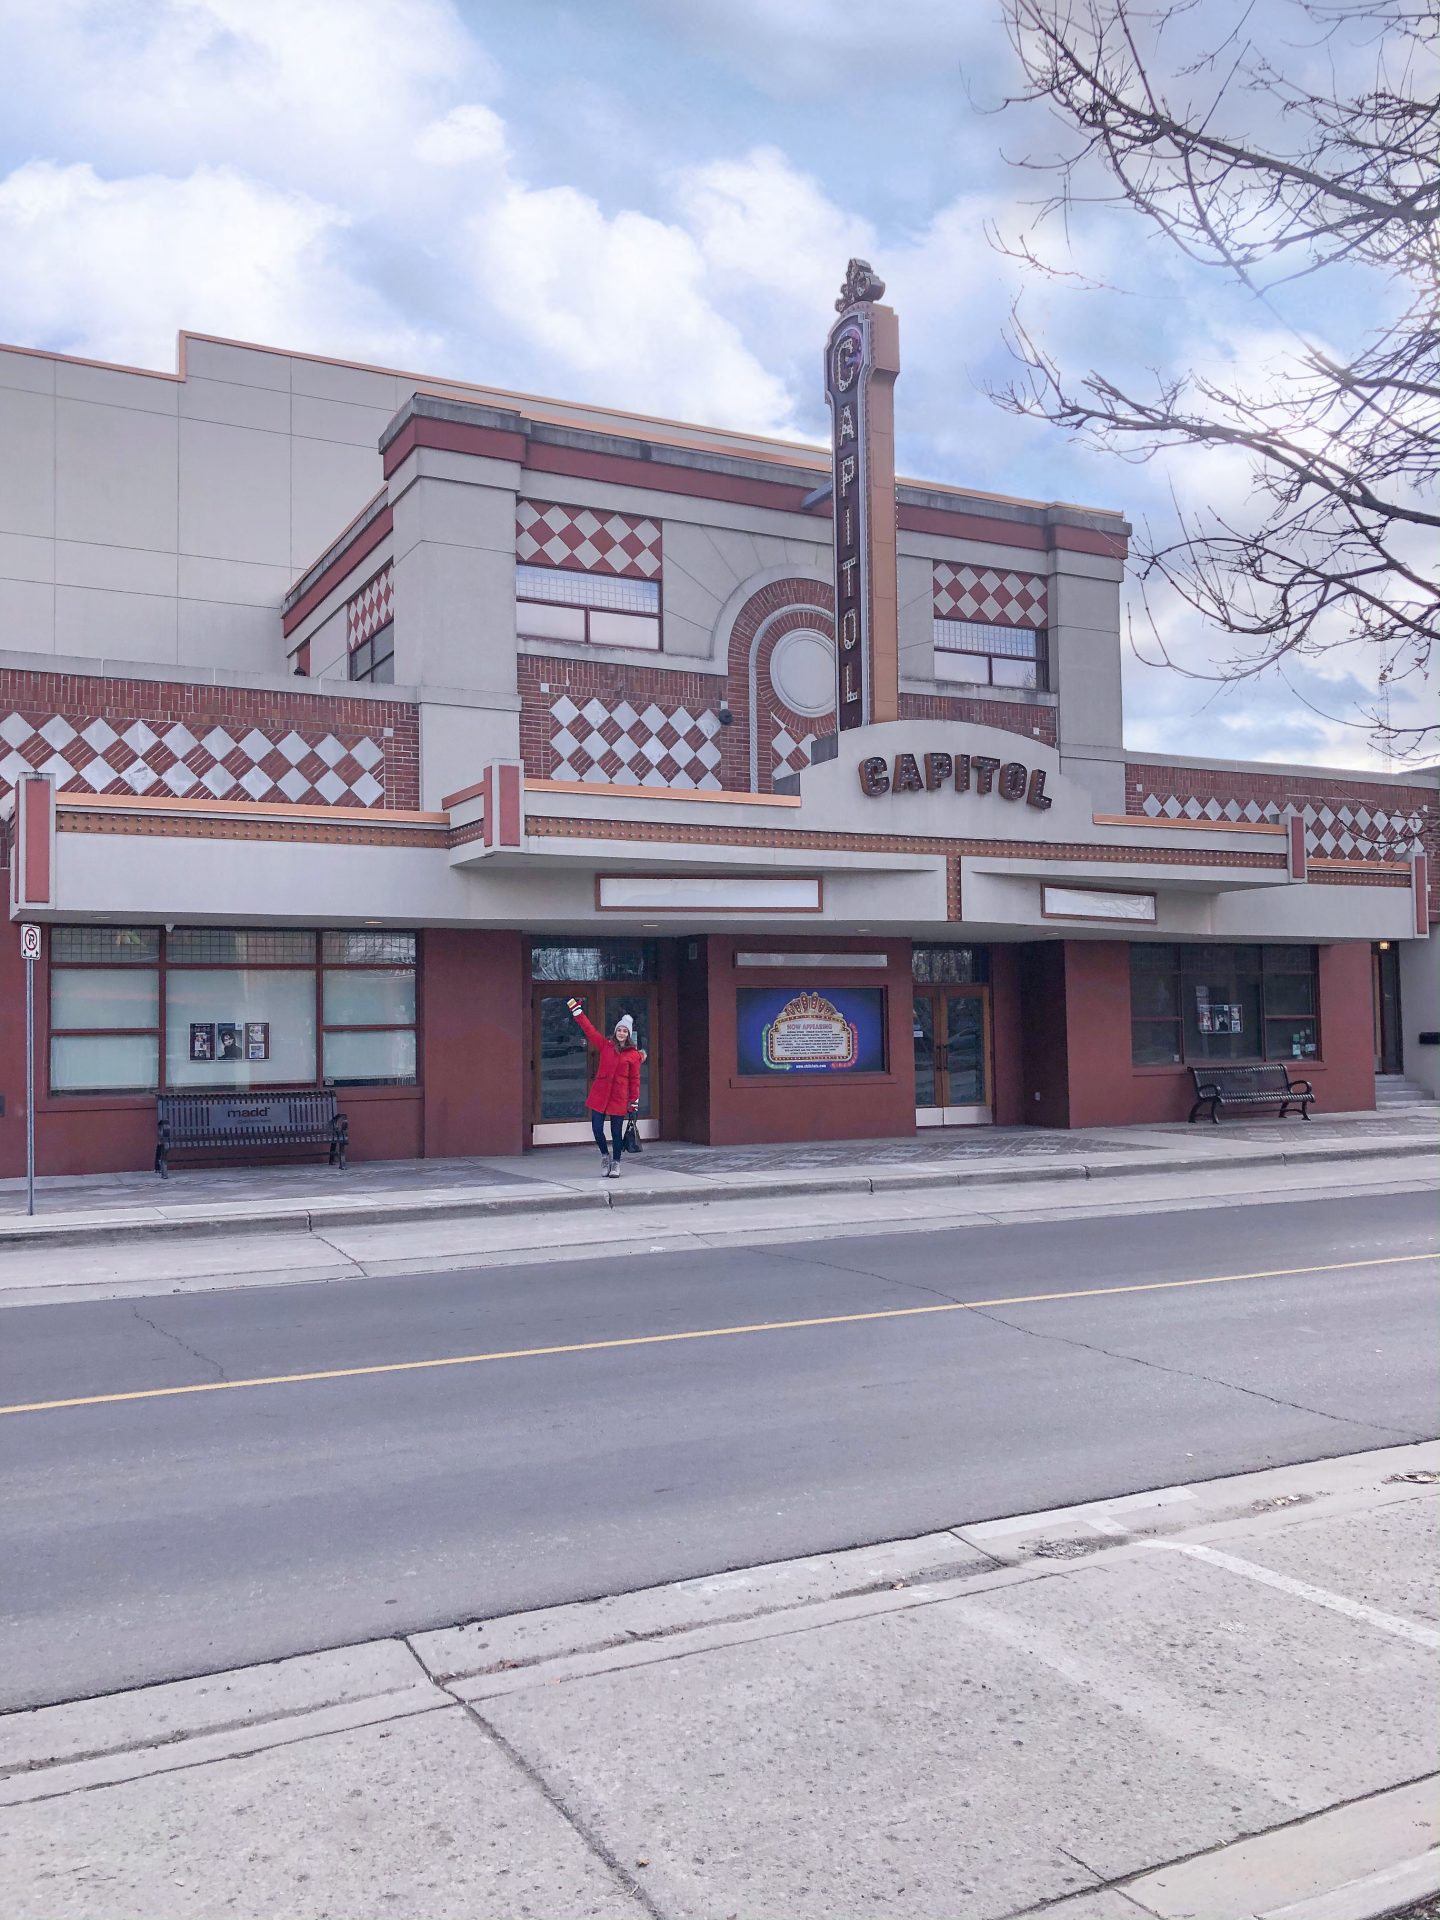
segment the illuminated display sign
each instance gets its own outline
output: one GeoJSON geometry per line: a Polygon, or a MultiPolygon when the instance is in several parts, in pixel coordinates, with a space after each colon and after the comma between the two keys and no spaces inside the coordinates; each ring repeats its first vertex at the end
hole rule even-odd
{"type": "Polygon", "coordinates": [[[737,990],[737,1069],[740,1075],[768,1076],[844,1072],[872,1073],[885,1071],[885,997],[882,988],[824,988],[785,986],[737,990]]]}

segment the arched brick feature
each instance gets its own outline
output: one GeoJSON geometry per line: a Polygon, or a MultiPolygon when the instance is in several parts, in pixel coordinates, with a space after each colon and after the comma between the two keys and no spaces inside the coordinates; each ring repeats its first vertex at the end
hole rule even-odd
{"type": "MultiPolygon", "coordinates": [[[[810,579],[794,577],[771,582],[755,591],[736,616],[728,643],[727,702],[735,720],[722,737],[726,788],[772,792],[776,765],[775,738],[787,736],[796,747],[807,738],[817,738],[835,732],[835,712],[811,716],[798,714],[779,697],[770,681],[770,662],[777,645],[788,634],[805,630],[818,631],[833,641],[833,586],[810,579]]],[[[789,752],[790,772],[809,762],[809,753],[789,752]]]]}

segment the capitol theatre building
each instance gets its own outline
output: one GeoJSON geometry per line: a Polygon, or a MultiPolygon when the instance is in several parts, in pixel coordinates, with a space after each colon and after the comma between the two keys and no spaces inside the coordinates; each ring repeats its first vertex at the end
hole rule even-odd
{"type": "Polygon", "coordinates": [[[42,928],[35,982],[36,1127],[42,1175],[149,1167],[159,1091],[335,1087],[359,1158],[509,1154],[588,1136],[586,1042],[564,1005],[575,994],[603,1029],[628,1012],[646,1049],[642,1133],[715,1144],[901,1136],[918,1127],[1183,1121],[1197,1065],[1278,1060],[1313,1081],[1319,1113],[1373,1107],[1379,1070],[1438,1087],[1440,994],[1430,928],[1440,786],[1434,771],[1393,775],[1131,752],[1123,744],[1119,602],[1128,528],[1119,512],[1005,498],[895,477],[898,323],[864,264],[853,262],[824,358],[832,445],[820,449],[186,334],[173,376],[17,348],[0,350],[0,799],[8,915],[0,934],[0,1177],[24,1169],[23,922],[42,928]]]}

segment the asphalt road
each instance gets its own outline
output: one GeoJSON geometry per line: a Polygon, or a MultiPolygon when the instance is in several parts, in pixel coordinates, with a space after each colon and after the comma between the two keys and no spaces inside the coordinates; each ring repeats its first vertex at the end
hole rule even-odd
{"type": "Polygon", "coordinates": [[[84,1398],[92,1404],[0,1413],[0,1707],[46,1703],[315,1649],[1126,1492],[1437,1435],[1437,1213],[1430,1195],[1409,1194],[896,1235],[345,1283],[13,1309],[0,1316],[0,1408],[84,1398]],[[265,1381],[219,1391],[110,1398],[217,1381],[265,1381]],[[276,1381],[275,1376],[350,1369],[334,1379],[276,1381]],[[415,1361],[502,1354],[440,1369],[415,1361]],[[726,1327],[756,1329],[691,1340],[672,1336],[726,1327]]]}

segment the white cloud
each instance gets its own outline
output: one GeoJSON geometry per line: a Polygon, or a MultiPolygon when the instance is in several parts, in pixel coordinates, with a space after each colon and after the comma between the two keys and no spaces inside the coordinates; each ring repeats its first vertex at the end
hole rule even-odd
{"type": "MultiPolygon", "coordinates": [[[[0,63],[13,78],[6,111],[14,134],[35,125],[36,111],[63,101],[59,140],[86,139],[89,158],[111,172],[138,170],[181,173],[220,159],[289,184],[300,181],[311,191],[353,191],[359,180],[382,181],[394,152],[452,90],[493,79],[493,69],[447,0],[9,0],[0,14],[0,63]],[[18,98],[13,76],[24,74],[26,85],[18,98]]],[[[32,134],[33,150],[56,154],[32,134]]]]}
{"type": "Polygon", "coordinates": [[[505,161],[507,154],[506,130],[503,122],[493,110],[481,103],[466,103],[454,108],[445,116],[424,126],[413,141],[413,153],[425,164],[442,167],[453,167],[479,162],[505,161]]]}
{"type": "Polygon", "coordinates": [[[792,406],[783,383],[746,349],[737,328],[714,309],[705,292],[705,261],[694,239],[681,228],[630,210],[607,217],[594,200],[569,187],[535,190],[512,180],[498,199],[469,219],[469,272],[490,303],[553,367],[563,366],[572,391],[606,404],[625,405],[764,432],[786,431],[792,406]]]}
{"type": "Polygon", "coordinates": [[[0,253],[8,267],[0,293],[0,326],[8,339],[51,344],[84,356],[167,368],[173,366],[175,336],[181,326],[330,352],[412,357],[435,344],[407,326],[345,270],[336,247],[347,221],[336,209],[299,194],[283,194],[225,167],[199,169],[181,180],[146,174],[119,181],[103,181],[90,166],[31,162],[0,181],[0,253]]]}

